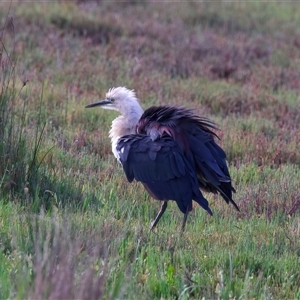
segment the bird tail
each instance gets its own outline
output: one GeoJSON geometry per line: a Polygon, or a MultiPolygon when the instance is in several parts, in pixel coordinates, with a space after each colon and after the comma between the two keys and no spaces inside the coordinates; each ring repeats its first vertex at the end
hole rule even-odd
{"type": "Polygon", "coordinates": [[[216,187],[219,192],[223,198],[227,203],[232,203],[237,210],[237,211],[241,211],[240,210],[238,206],[232,198],[232,192],[236,192],[234,188],[231,186],[231,182],[227,183],[222,183],[220,187],[216,187]]]}
{"type": "Polygon", "coordinates": [[[204,209],[212,216],[213,214],[209,206],[207,199],[203,197],[202,193],[200,191],[199,189],[199,195],[193,199],[204,209]]]}

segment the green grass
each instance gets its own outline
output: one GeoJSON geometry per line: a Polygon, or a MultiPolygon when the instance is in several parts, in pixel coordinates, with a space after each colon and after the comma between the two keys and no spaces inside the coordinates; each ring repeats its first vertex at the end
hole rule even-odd
{"type": "Polygon", "coordinates": [[[62,1],[58,3],[0,3],[0,89],[0,188],[0,299],[244,299],[300,299],[299,243],[300,225],[300,155],[298,150],[300,142],[299,67],[299,7],[293,3],[236,2],[232,3],[160,3],[133,1],[118,3],[87,1],[62,1]],[[139,183],[128,183],[121,167],[112,155],[108,131],[116,113],[99,109],[85,110],[84,106],[103,97],[108,88],[120,85],[135,89],[143,107],[161,104],[184,105],[216,121],[222,130],[220,143],[226,152],[236,192],[234,198],[242,210],[238,213],[216,196],[206,195],[215,216],[210,217],[197,205],[190,214],[184,235],[179,231],[183,216],[174,203],[170,203],[155,232],[149,233],[150,224],[161,205],[149,196],[139,183]]]}

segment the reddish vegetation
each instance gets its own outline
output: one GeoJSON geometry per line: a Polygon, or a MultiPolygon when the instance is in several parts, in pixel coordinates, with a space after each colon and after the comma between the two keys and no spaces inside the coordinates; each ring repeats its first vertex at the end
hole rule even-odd
{"type": "Polygon", "coordinates": [[[289,199],[289,197],[283,197],[282,191],[278,191],[277,195],[274,197],[270,197],[268,190],[259,190],[254,194],[247,194],[247,196],[239,202],[239,206],[241,211],[238,217],[245,218],[251,218],[255,215],[265,216],[269,220],[273,217],[275,217],[278,212],[283,212],[288,215],[291,216],[300,211],[300,194],[293,192],[289,199]]]}
{"type": "MultiPolygon", "coordinates": [[[[209,116],[214,115],[225,119],[236,118],[257,118],[257,123],[267,120],[268,126],[261,125],[257,128],[230,126],[222,126],[226,135],[222,143],[228,155],[229,163],[239,167],[244,163],[255,162],[259,168],[269,164],[274,168],[287,163],[300,164],[300,152],[296,149],[300,142],[300,106],[297,102],[297,94],[300,89],[300,72],[297,66],[300,59],[300,38],[296,31],[291,35],[289,31],[278,33],[278,27],[266,27],[259,31],[257,26],[266,24],[261,20],[250,20],[246,26],[239,20],[226,19],[218,9],[205,11],[205,5],[196,5],[192,16],[177,11],[178,18],[170,19],[168,8],[154,3],[128,2],[101,6],[92,1],[80,1],[75,5],[74,16],[69,18],[62,13],[53,13],[47,22],[41,16],[37,23],[30,18],[23,17],[15,20],[15,28],[26,28],[28,37],[34,36],[31,47],[47,54],[38,59],[34,59],[25,73],[29,80],[35,78],[42,81],[44,77],[56,81],[63,79],[64,87],[77,99],[93,97],[101,92],[102,97],[109,86],[125,84],[136,89],[140,99],[155,99],[155,103],[184,105],[199,108],[209,116]],[[90,12],[95,13],[99,18],[90,18],[90,12]],[[211,88],[206,92],[205,79],[211,88]],[[219,83],[224,83],[226,87],[218,87],[219,83]],[[289,104],[288,95],[294,99],[289,104]],[[195,84],[199,81],[199,87],[195,84]]],[[[78,154],[82,149],[106,158],[111,152],[106,130],[93,129],[91,136],[84,129],[85,124],[78,129],[74,130],[70,138],[56,134],[57,145],[67,151],[78,154]]],[[[31,43],[25,39],[16,40],[16,51],[20,53],[31,43]]],[[[54,101],[49,101],[49,109],[61,109],[61,95],[54,101]]],[[[75,114],[74,123],[87,121],[75,114]]],[[[54,127],[60,128],[60,121],[53,121],[54,127]]],[[[10,29],[6,35],[14,34],[10,29]]]]}

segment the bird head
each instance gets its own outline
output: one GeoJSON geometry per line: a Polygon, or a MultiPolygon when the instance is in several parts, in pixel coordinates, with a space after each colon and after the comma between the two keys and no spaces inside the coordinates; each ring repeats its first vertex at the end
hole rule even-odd
{"type": "Polygon", "coordinates": [[[135,93],[134,90],[130,90],[125,87],[119,87],[115,88],[111,88],[106,94],[106,98],[97,102],[87,105],[86,108],[100,106],[105,109],[115,110],[119,112],[123,115],[127,115],[129,113],[135,112],[142,113],[142,110],[139,103],[135,93]]]}

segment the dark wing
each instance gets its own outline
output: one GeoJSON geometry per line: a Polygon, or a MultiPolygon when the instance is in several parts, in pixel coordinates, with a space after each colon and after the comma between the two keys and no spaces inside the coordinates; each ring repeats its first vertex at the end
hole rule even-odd
{"type": "Polygon", "coordinates": [[[237,210],[238,208],[232,198],[232,194],[235,190],[232,185],[226,161],[226,154],[222,149],[213,139],[217,136],[213,130],[217,129],[216,125],[209,119],[197,116],[193,111],[181,107],[163,106],[155,106],[146,110],[138,123],[137,128],[137,133],[145,133],[149,135],[155,131],[160,135],[167,134],[171,135],[178,145],[184,152],[190,162],[193,162],[197,175],[199,186],[206,191],[215,193],[219,192],[227,203],[231,202],[237,210]]]}
{"type": "Polygon", "coordinates": [[[196,201],[207,211],[212,214],[207,201],[200,192],[194,167],[180,149],[172,137],[166,135],[154,141],[147,135],[142,134],[138,135],[130,135],[120,138],[117,145],[117,150],[125,173],[129,182],[136,180],[142,182],[146,189],[155,199],[162,200],[175,200],[180,210],[184,213],[192,209],[192,198],[196,201]]]}
{"type": "Polygon", "coordinates": [[[233,188],[226,161],[226,155],[222,148],[215,142],[212,136],[208,133],[199,128],[194,130],[193,134],[188,134],[188,139],[190,147],[190,150],[194,158],[196,167],[197,175],[200,187],[208,191],[215,193],[218,191],[227,203],[231,202],[238,211],[239,209],[235,202],[233,201],[232,196],[232,192],[235,192],[235,189],[233,188]]]}

